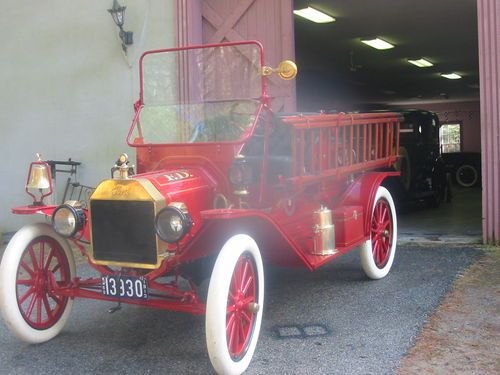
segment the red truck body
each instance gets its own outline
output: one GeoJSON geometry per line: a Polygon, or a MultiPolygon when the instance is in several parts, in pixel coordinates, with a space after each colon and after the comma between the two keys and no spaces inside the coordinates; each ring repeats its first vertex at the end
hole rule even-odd
{"type": "MultiPolygon", "coordinates": [[[[305,267],[312,270],[359,246],[365,246],[363,266],[369,278],[385,277],[394,255],[397,227],[392,199],[381,186],[385,178],[398,174],[390,170],[398,156],[400,115],[396,113],[274,113],[266,89],[266,77],[273,69],[264,67],[263,47],[256,41],[150,51],[142,55],[140,73],[141,91],[127,141],[137,151],[136,174],[132,174],[127,159],[120,159],[114,169],[117,174],[97,187],[87,208],[71,203],[61,206],[30,206],[13,208],[15,214],[42,214],[52,218],[57,234],[47,227],[29,227],[11,242],[4,258],[15,258],[29,278],[4,271],[5,282],[15,285],[20,315],[28,327],[19,322],[14,334],[29,342],[43,341],[53,336],[70,300],[77,297],[136,304],[149,307],[207,315],[207,344],[213,365],[219,373],[242,373],[251,359],[260,327],[263,297],[260,253],[265,262],[292,267],[305,267]],[[65,240],[75,244],[99,275],[83,280],[73,273],[65,240]],[[211,276],[206,304],[198,285],[211,276]],[[40,338],[29,327],[48,331],[50,336],[40,338]],[[77,225],[82,224],[69,235],[62,233],[68,226],[77,225]],[[221,275],[221,266],[235,268],[227,276],[221,275]],[[114,283],[123,287],[123,293],[110,291],[114,283]],[[236,79],[240,73],[251,79],[250,83],[236,79]],[[219,296],[221,287],[226,295],[219,296]]],[[[10,322],[18,319],[9,312],[3,317],[10,322]]]]}

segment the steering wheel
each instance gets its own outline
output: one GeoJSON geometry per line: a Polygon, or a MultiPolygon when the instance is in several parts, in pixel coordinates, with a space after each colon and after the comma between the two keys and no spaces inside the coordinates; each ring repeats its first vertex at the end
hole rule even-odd
{"type": "Polygon", "coordinates": [[[254,113],[249,111],[248,107],[244,106],[248,103],[239,101],[232,104],[229,110],[229,119],[232,127],[239,132],[239,135],[243,134],[244,132],[248,130],[253,121],[252,117],[254,113]],[[247,121],[241,121],[245,119],[247,121]]]}
{"type": "Polygon", "coordinates": [[[201,120],[195,125],[194,129],[193,133],[192,133],[190,138],[188,141],[188,143],[192,143],[196,142],[197,139],[202,137],[205,133],[205,127],[206,129],[205,122],[202,120],[201,120]]]}

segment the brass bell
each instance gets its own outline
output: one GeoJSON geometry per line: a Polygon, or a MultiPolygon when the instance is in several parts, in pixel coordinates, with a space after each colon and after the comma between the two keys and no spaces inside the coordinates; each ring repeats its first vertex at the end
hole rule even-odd
{"type": "Polygon", "coordinates": [[[26,193],[33,198],[33,206],[40,206],[44,205],[44,198],[52,194],[52,180],[51,173],[49,165],[45,162],[41,160],[40,154],[37,154],[37,161],[31,163],[30,165],[29,172],[25,189],[26,193]]]}
{"type": "Polygon", "coordinates": [[[47,189],[51,186],[48,169],[46,164],[33,164],[31,170],[29,178],[29,182],[27,183],[26,188],[31,189],[47,189]]]}

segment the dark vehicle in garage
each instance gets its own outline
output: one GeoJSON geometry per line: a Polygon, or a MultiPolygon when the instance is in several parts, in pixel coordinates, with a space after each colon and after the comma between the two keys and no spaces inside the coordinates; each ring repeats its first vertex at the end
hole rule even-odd
{"type": "Polygon", "coordinates": [[[438,207],[443,200],[451,201],[451,192],[444,162],[440,152],[439,143],[439,131],[440,123],[437,115],[433,112],[417,109],[391,109],[390,112],[397,111],[404,117],[400,127],[400,137],[399,158],[394,167],[401,173],[400,177],[390,179],[388,188],[392,191],[399,205],[405,204],[410,201],[423,200],[427,202],[430,207],[438,207]]]}

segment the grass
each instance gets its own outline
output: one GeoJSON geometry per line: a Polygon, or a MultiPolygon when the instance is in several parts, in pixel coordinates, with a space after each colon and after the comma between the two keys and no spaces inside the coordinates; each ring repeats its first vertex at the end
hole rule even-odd
{"type": "Polygon", "coordinates": [[[481,247],[484,252],[484,256],[470,268],[469,273],[468,271],[460,281],[466,283],[471,287],[487,287],[500,285],[500,246],[483,246],[481,247]]]}

